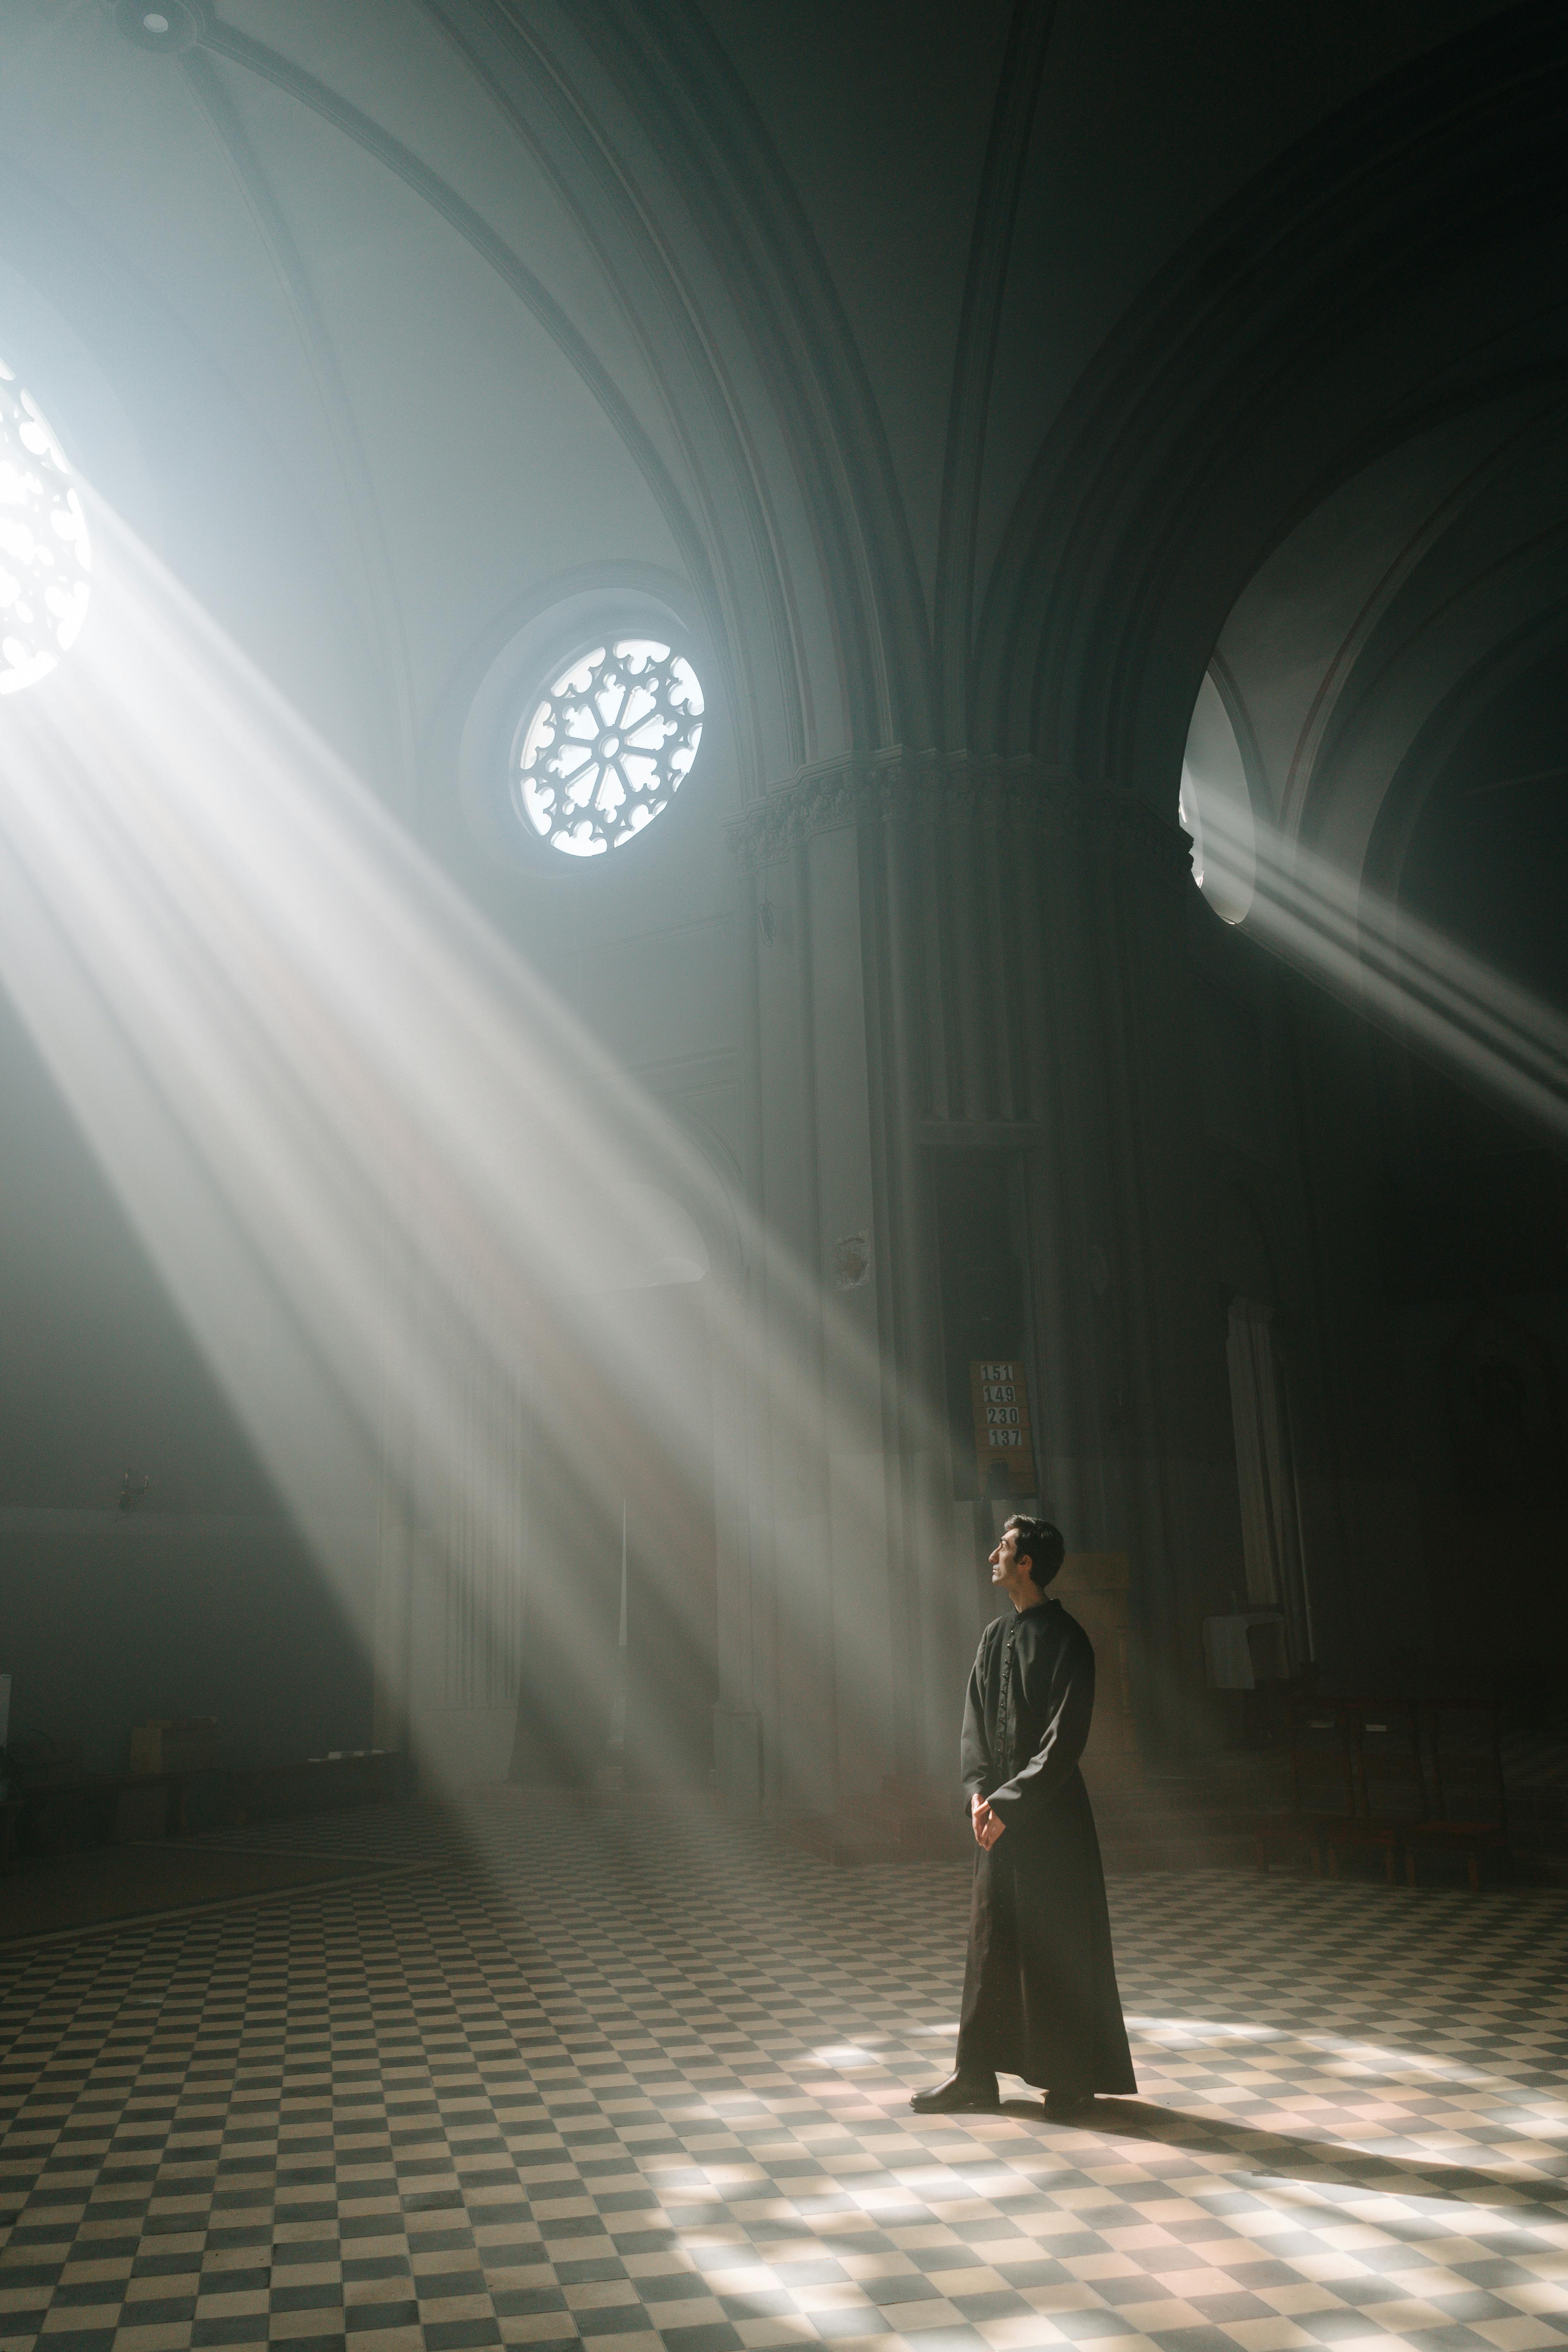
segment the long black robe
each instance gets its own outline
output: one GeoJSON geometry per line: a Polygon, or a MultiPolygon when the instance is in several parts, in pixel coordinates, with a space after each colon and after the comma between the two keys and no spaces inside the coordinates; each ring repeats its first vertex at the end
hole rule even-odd
{"type": "Polygon", "coordinates": [[[1117,1987],[1102,1867],[1089,1801],[1079,1768],[1092,1717],[1095,1665],[1093,1648],[1079,1624],[1048,1597],[1028,1609],[992,1621],[982,1638],[969,1685],[962,1743],[962,1771],[966,1796],[987,1796],[1005,1829],[992,1848],[977,1853],[968,1958],[956,2055],[961,2071],[1002,2071],[1063,2095],[1134,2092],[1136,2084],[1117,1987]]]}

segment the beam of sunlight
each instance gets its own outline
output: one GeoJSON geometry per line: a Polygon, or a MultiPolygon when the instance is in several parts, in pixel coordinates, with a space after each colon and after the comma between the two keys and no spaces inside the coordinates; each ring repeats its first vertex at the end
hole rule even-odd
{"type": "Polygon", "coordinates": [[[1474,2086],[1502,2083],[1503,2079],[1458,2061],[1439,2061],[1419,2051],[1405,2051],[1360,2042],[1338,2035],[1305,2034],[1294,2030],[1255,2022],[1127,2016],[1128,2030],[1138,2032],[1157,2047],[1182,2050],[1237,2042],[1275,2042],[1333,2057],[1349,2064],[1395,2074],[1412,2073],[1474,2086]]]}
{"type": "Polygon", "coordinates": [[[1243,824],[1218,803],[1205,812],[1205,888],[1213,873],[1234,891],[1251,887],[1245,926],[1283,958],[1498,1107],[1557,1142],[1568,1139],[1568,1020],[1419,918],[1262,822],[1243,824]]]}
{"type": "MultiPolygon", "coordinates": [[[[823,1289],[740,1211],[739,1272],[703,1284],[713,1388],[699,1396],[671,1376],[658,1321],[627,1313],[627,1296],[668,1274],[671,1204],[710,1201],[715,1181],[697,1153],[115,518],[89,499],[96,565],[92,621],[57,673],[0,711],[0,976],[129,1218],[367,1646],[391,1640],[374,1599],[390,1550],[437,1582],[455,1558],[468,1565],[484,1643],[525,1654],[531,1700],[564,1751],[593,1750],[616,1660],[614,1612],[583,1580],[592,1531],[640,1496],[647,1605],[664,1625],[664,1648],[637,1702],[654,1763],[691,1755],[691,1706],[658,1688],[667,1668],[710,1641],[682,1558],[695,1517],[713,1510],[737,1546],[752,1608],[775,1611],[777,1648],[837,1682],[839,1780],[856,1755],[856,1690],[887,1690],[886,1622],[828,1607],[823,1551],[827,1515],[911,1548],[927,1531],[894,1526],[882,1486],[887,1414],[940,1441],[823,1289]],[[758,1476],[775,1499],[773,1529],[757,1530],[758,1476]],[[712,1426],[718,1399],[732,1415],[728,1444],[712,1426]]],[[[786,1758],[785,1781],[831,1791],[834,1759],[809,1727],[786,1758]]],[[[768,1706],[752,1676],[763,1627],[739,1633],[742,1704],[768,1706]]]]}
{"type": "MultiPolygon", "coordinates": [[[[1279,2128],[1295,2127],[1292,2101],[1308,2093],[1316,2106],[1328,2085],[1352,2084],[1363,2096],[1376,2085],[1405,2093],[1431,2082],[1450,2084],[1471,2095],[1461,2103],[1470,2116],[1484,2115],[1489,2128],[1502,2127],[1509,2136],[1506,2153],[1493,2151],[1490,2161],[1501,2194],[1512,2198],[1538,2179],[1531,2143],[1549,2144],[1568,2134],[1568,2104],[1550,2090],[1529,2089],[1502,2074],[1420,2050],[1364,2042],[1352,2036],[1247,2021],[1129,2014],[1127,2021],[1140,2063],[1160,2074],[1163,2059],[1173,2062],[1162,2093],[1184,2102],[1188,2090],[1180,2062],[1199,2055],[1207,2062],[1196,2093],[1200,2106],[1226,2114],[1227,2100],[1252,2096],[1245,2064],[1231,2084],[1217,2084],[1210,2071],[1228,2048],[1239,2053],[1268,2043],[1270,2075],[1290,2082],[1292,2091],[1275,2095],[1286,2115],[1279,2128]]],[[[1407,2165],[1413,2176],[1443,2153],[1469,2143],[1448,2121],[1415,2123],[1401,2102],[1372,2117],[1360,2106],[1361,2129],[1340,2126],[1327,2136],[1338,2150],[1379,2158],[1395,2169],[1407,2165]]],[[[1394,2195],[1406,2204],[1411,2191],[1368,2190],[1368,2197],[1394,2195]]],[[[1255,2178],[1278,2188],[1276,2176],[1260,2171],[1255,2178]]],[[[1289,2193],[1296,2194],[1302,2184],[1291,2179],[1289,2193]]]]}

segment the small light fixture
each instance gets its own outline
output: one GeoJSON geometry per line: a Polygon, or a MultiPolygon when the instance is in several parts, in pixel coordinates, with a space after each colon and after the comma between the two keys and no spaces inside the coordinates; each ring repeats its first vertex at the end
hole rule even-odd
{"type": "Polygon", "coordinates": [[[211,23],[208,0],[163,0],[158,7],[148,7],[145,0],[116,0],[115,20],[121,36],[137,47],[173,55],[201,42],[211,23]]]}

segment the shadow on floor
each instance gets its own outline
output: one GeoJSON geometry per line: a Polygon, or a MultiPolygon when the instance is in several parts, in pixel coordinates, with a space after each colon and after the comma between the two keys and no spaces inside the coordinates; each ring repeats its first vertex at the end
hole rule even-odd
{"type": "Polygon", "coordinates": [[[222,1850],[175,1843],[136,1844],[25,1860],[0,1883],[0,1945],[187,1908],[377,1874],[387,1865],[345,1858],[270,1852],[222,1850]]]}
{"type": "Polygon", "coordinates": [[[1047,2118],[1038,2101],[1005,2099],[1000,2111],[1014,2118],[1033,2120],[1053,2132],[1089,2130],[1106,2137],[1152,2141],[1237,2159],[1245,2171],[1273,2179],[1496,2204],[1500,2191],[1516,2219],[1534,2206],[1560,2221],[1568,2181],[1523,2181],[1477,2169],[1376,2155],[1125,2098],[1100,2097],[1070,2122],[1047,2118]]]}

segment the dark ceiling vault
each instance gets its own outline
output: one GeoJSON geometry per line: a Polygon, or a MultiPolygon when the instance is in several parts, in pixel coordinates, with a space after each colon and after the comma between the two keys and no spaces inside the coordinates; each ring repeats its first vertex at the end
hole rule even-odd
{"type": "MultiPolygon", "coordinates": [[[[1013,465],[1016,481],[994,558],[982,525],[998,457],[996,381],[1005,317],[1032,303],[1017,227],[1040,173],[1043,107],[1077,68],[1079,27],[1050,0],[1000,0],[952,348],[922,398],[944,421],[929,594],[912,523],[916,490],[895,454],[860,317],[827,255],[782,107],[743,73],[716,15],[688,0],[653,13],[625,0],[526,7],[521,0],[410,0],[411,17],[436,28],[485,114],[544,177],[586,247],[655,395],[642,397],[548,277],[445,170],[321,72],[226,21],[206,0],[182,1],[179,66],[226,149],[291,303],[354,510],[368,625],[380,644],[405,771],[421,725],[377,487],[301,257],[233,101],[236,76],[273,85],[373,158],[449,226],[554,342],[658,501],[689,578],[735,723],[746,797],[826,757],[935,751],[1033,757],[1048,771],[1136,792],[1172,813],[1187,719],[1228,612],[1268,554],[1338,483],[1440,418],[1563,377],[1568,345],[1562,299],[1568,96],[1560,9],[1538,0],[1492,12],[1343,101],[1230,194],[1151,275],[1013,465]]],[[[1119,205],[1114,176],[1092,193],[1103,217],[1119,205]]],[[[1056,323],[1042,312],[1033,327],[1045,354],[1056,323]]],[[[868,118],[871,147],[896,126],[868,118]]],[[[889,264],[919,274],[918,250],[889,264]]]]}
{"type": "Polygon", "coordinates": [[[1037,459],[984,607],[976,660],[978,741],[1039,751],[1049,762],[1173,801],[1182,744],[1200,675],[1229,607],[1270,546],[1340,480],[1434,419],[1522,383],[1561,380],[1568,359],[1568,317],[1562,301],[1568,189],[1568,69],[1558,8],[1533,5],[1511,10],[1393,76],[1269,167],[1197,234],[1127,316],[1084,377],[1037,459]]]}

